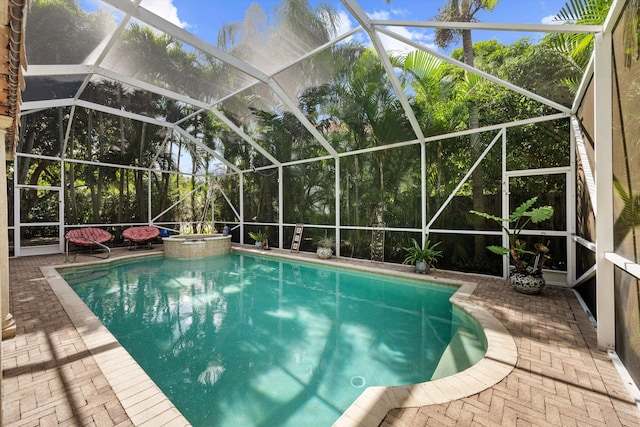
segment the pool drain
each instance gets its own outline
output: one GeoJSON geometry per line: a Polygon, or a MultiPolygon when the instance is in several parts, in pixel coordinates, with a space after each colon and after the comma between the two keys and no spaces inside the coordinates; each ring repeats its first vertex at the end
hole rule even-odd
{"type": "Polygon", "coordinates": [[[365,379],[361,376],[355,376],[351,378],[351,385],[356,388],[362,388],[365,384],[366,383],[365,379]]]}

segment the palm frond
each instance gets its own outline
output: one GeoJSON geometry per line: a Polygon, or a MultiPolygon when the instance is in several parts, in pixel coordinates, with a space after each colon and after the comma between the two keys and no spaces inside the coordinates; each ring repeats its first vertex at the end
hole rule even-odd
{"type": "Polygon", "coordinates": [[[557,14],[557,20],[572,23],[577,23],[587,25],[599,25],[603,23],[612,4],[612,0],[569,0],[557,14]]]}
{"type": "Polygon", "coordinates": [[[423,78],[427,75],[435,73],[442,66],[443,62],[442,60],[428,53],[419,50],[410,52],[405,58],[404,65],[405,70],[410,70],[419,78],[423,78]]]}
{"type": "Polygon", "coordinates": [[[617,179],[613,179],[613,186],[624,205],[621,215],[622,220],[629,226],[634,227],[640,225],[640,194],[634,195],[631,191],[627,192],[623,185],[617,179]]]}
{"type": "Polygon", "coordinates": [[[485,80],[477,74],[465,71],[464,76],[464,81],[459,82],[456,88],[459,94],[464,98],[470,97],[474,93],[476,88],[485,80]]]}

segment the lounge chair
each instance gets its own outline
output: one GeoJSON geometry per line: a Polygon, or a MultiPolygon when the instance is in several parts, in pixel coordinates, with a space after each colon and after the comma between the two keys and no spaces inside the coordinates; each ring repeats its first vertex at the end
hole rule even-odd
{"type": "Polygon", "coordinates": [[[153,248],[152,247],[152,240],[160,235],[160,232],[158,228],[150,226],[136,226],[123,230],[122,235],[129,243],[129,250],[137,248],[137,244],[147,244],[149,249],[153,248]]]}
{"type": "Polygon", "coordinates": [[[82,248],[87,248],[91,249],[95,247],[99,247],[105,249],[107,253],[105,259],[110,257],[111,251],[109,247],[105,243],[112,239],[113,235],[105,230],[98,228],[88,227],[90,228],[82,228],[70,230],[65,234],[66,246],[66,260],[69,261],[69,244],[72,243],[76,246],[82,248]]]}

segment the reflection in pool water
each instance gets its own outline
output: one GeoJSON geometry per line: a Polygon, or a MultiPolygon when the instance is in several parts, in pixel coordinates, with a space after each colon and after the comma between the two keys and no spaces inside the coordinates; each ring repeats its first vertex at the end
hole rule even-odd
{"type": "Polygon", "coordinates": [[[260,256],[232,253],[228,255],[195,259],[165,259],[161,257],[118,262],[109,267],[78,269],[62,274],[64,278],[192,424],[198,426],[329,426],[369,386],[410,384],[448,375],[467,368],[481,358],[486,350],[486,340],[474,321],[451,307],[449,300],[456,288],[260,256]]]}

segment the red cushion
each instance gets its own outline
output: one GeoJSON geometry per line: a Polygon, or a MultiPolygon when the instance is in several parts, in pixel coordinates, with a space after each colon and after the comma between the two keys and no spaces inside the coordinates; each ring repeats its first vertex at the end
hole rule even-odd
{"type": "Polygon", "coordinates": [[[65,234],[65,239],[70,241],[77,245],[82,246],[91,246],[95,244],[94,242],[103,243],[108,241],[113,237],[110,233],[102,229],[98,228],[82,228],[80,229],[75,229],[71,230],[65,234]]]}
{"type": "Polygon", "coordinates": [[[137,227],[132,227],[124,230],[122,234],[124,238],[128,239],[134,242],[145,242],[159,236],[160,232],[157,228],[150,226],[141,226],[137,227]]]}

